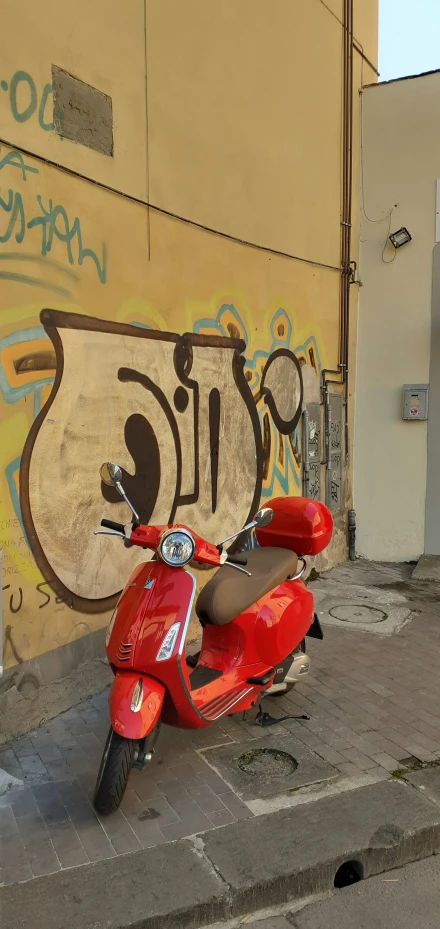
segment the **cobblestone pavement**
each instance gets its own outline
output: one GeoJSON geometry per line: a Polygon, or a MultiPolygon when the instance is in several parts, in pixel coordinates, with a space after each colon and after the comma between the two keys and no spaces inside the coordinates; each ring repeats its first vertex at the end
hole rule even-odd
{"type": "MultiPolygon", "coordinates": [[[[67,868],[155,846],[255,815],[251,804],[245,802],[208,762],[210,747],[244,745],[243,753],[257,740],[274,739],[280,748],[293,737],[332,767],[335,781],[340,777],[356,779],[366,774],[379,779],[408,764],[440,761],[440,603],[438,586],[411,582],[411,566],[384,566],[358,562],[335,569],[327,576],[344,590],[352,583],[403,593],[414,611],[413,620],[395,636],[381,636],[326,627],[324,641],[307,640],[312,660],[312,673],[285,698],[265,700],[265,709],[275,716],[308,713],[310,720],[289,719],[267,730],[236,716],[198,733],[163,728],[153,762],[142,772],[133,771],[120,811],[109,817],[99,818],[90,804],[108,725],[107,692],[86,701],[0,750],[0,767],[24,781],[25,787],[0,796],[0,883],[9,884],[67,868]]],[[[320,592],[327,581],[323,577],[314,586],[320,592]]],[[[273,795],[281,792],[274,778],[273,795]]]]}

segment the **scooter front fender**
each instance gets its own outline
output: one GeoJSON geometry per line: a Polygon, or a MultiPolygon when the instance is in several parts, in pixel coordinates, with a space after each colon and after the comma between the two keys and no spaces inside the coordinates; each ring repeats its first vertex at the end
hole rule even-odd
{"type": "Polygon", "coordinates": [[[150,733],[158,721],[161,714],[165,691],[164,686],[157,680],[149,676],[138,672],[124,671],[116,674],[109,696],[109,707],[111,723],[114,731],[125,738],[138,740],[143,738],[150,733]],[[139,709],[131,709],[135,687],[141,681],[142,683],[142,695],[138,702],[139,709]]]}

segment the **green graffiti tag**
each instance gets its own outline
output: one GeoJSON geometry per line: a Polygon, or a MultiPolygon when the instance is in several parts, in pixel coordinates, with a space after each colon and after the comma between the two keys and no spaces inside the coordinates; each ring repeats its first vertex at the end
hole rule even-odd
{"type": "MultiPolygon", "coordinates": [[[[28,230],[41,229],[41,255],[46,256],[50,253],[55,239],[65,245],[68,262],[72,265],[76,262],[80,267],[87,257],[94,262],[100,282],[105,285],[107,278],[107,252],[106,245],[103,241],[100,259],[92,249],[84,247],[80,219],[76,217],[70,219],[64,205],[55,204],[51,198],[45,203],[40,195],[36,194],[36,203],[35,214],[27,219],[21,193],[10,188],[5,197],[0,196],[0,211],[9,216],[5,231],[0,232],[0,243],[6,243],[14,236],[17,244],[23,243],[28,230]]],[[[25,163],[22,154],[13,150],[0,159],[0,172],[6,167],[13,167],[21,170],[23,181],[27,182],[27,172],[39,174],[38,169],[25,163]]]]}
{"type": "Polygon", "coordinates": [[[9,81],[2,79],[0,83],[0,89],[9,93],[9,102],[12,115],[17,122],[24,123],[31,119],[38,110],[38,121],[40,128],[44,131],[53,131],[53,122],[45,120],[45,113],[49,98],[52,94],[52,84],[46,83],[39,97],[35,82],[31,75],[23,70],[17,70],[9,81]]]}

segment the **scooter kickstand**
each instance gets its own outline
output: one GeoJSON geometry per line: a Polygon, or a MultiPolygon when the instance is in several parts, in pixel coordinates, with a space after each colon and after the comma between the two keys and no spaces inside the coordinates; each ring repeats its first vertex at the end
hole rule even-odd
{"type": "Polygon", "coordinates": [[[308,720],[311,718],[306,715],[288,715],[278,718],[273,717],[268,713],[263,710],[261,701],[260,701],[258,712],[255,719],[256,724],[262,727],[266,727],[275,725],[289,719],[304,720],[308,720]]]}

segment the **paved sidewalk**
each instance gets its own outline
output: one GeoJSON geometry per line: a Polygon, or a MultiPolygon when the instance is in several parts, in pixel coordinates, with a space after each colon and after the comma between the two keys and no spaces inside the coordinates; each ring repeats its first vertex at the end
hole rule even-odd
{"type": "Polygon", "coordinates": [[[163,844],[310,798],[300,787],[314,783],[334,790],[385,779],[398,769],[440,760],[440,604],[438,584],[411,582],[411,566],[383,566],[359,562],[337,568],[313,584],[320,610],[325,614],[325,598],[340,590],[342,599],[351,585],[365,585],[372,602],[383,597],[403,599],[414,612],[411,620],[397,635],[385,636],[326,625],[324,641],[307,640],[313,664],[310,676],[285,698],[265,701],[265,709],[275,716],[308,713],[310,721],[289,719],[269,729],[260,729],[252,719],[230,718],[199,734],[163,728],[153,763],[142,773],[133,771],[120,812],[100,819],[92,808],[91,797],[108,728],[107,693],[94,697],[0,750],[0,767],[24,781],[26,787],[0,796],[0,883],[9,884],[80,865],[163,844]],[[252,781],[252,789],[243,789],[243,774],[237,775],[236,758],[260,744],[287,751],[300,761],[297,771],[281,779],[276,772],[252,781]]]}

